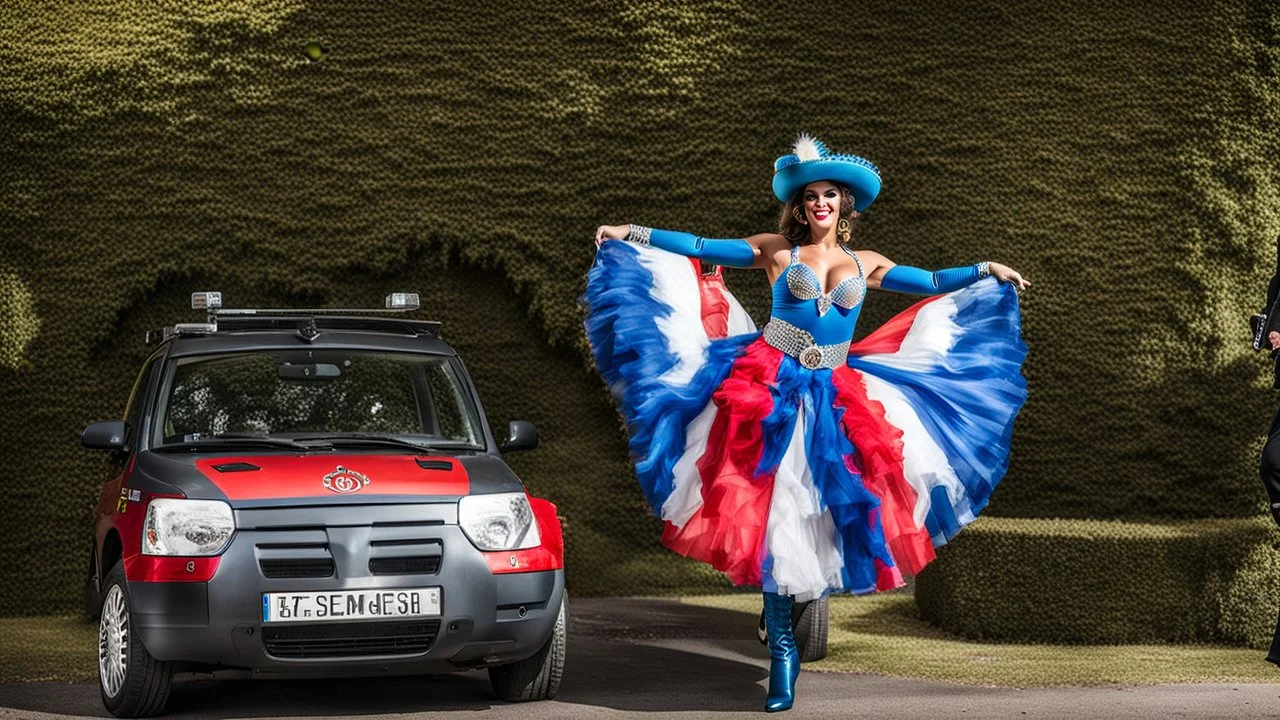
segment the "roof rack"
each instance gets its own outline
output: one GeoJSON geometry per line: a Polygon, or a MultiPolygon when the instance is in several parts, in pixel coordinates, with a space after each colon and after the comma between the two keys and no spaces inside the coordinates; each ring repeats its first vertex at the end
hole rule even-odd
{"type": "Polygon", "coordinates": [[[293,330],[303,339],[309,342],[315,340],[323,330],[363,330],[439,336],[441,325],[439,321],[413,320],[379,315],[404,313],[419,309],[419,295],[415,293],[393,293],[387,296],[384,308],[340,309],[229,309],[221,308],[221,292],[198,292],[192,294],[192,309],[207,311],[207,323],[182,323],[146,332],[146,344],[162,342],[178,336],[214,334],[220,331],[293,330]],[[342,315],[346,313],[361,313],[357,316],[342,315]]]}

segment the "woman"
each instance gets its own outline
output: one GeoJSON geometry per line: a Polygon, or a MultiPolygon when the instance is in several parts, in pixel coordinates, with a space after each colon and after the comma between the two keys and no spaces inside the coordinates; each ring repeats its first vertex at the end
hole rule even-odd
{"type": "Polygon", "coordinates": [[[586,327],[596,363],[623,408],[638,477],[648,501],[665,522],[663,543],[677,552],[709,563],[739,584],[761,585],[771,662],[767,711],[790,709],[800,665],[791,620],[791,606],[831,591],[867,592],[897,588],[982,509],[1007,466],[1012,422],[1026,395],[1020,367],[1025,354],[1015,289],[1030,285],[1015,270],[993,262],[932,272],[895,264],[876,252],[849,248],[850,220],[870,205],[881,188],[877,167],[857,156],[831,154],[822,143],[802,134],[793,151],[776,162],[772,189],[784,206],[779,232],[721,241],[637,226],[600,226],[597,256],[588,278],[586,327]],[[760,333],[722,284],[702,282],[699,262],[765,270],[773,289],[771,319],[760,333]],[[849,345],[867,287],[930,295],[855,345],[849,345]]]}

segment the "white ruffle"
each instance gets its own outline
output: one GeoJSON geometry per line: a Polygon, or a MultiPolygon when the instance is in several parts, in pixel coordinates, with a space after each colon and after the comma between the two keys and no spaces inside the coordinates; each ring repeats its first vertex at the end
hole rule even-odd
{"type": "Polygon", "coordinates": [[[794,432],[774,477],[766,535],[766,546],[773,560],[771,574],[779,593],[794,595],[798,603],[817,598],[829,589],[841,589],[844,563],[834,522],[828,509],[823,508],[809,469],[806,446],[806,409],[803,405],[798,411],[794,432]]]}
{"type": "Polygon", "coordinates": [[[715,418],[717,407],[714,402],[708,402],[706,406],[685,429],[686,445],[683,453],[673,468],[673,490],[661,507],[661,516],[663,520],[682,528],[703,505],[702,490],[702,482],[697,463],[705,453],[710,430],[715,418]]]}
{"type": "MultiPolygon", "coordinates": [[[[958,521],[963,526],[974,519],[968,494],[955,472],[945,452],[925,427],[916,410],[897,387],[866,372],[859,372],[870,400],[878,402],[884,407],[886,420],[902,432],[905,478],[918,495],[912,516],[918,527],[924,527],[931,507],[931,492],[934,487],[943,486],[958,521]]],[[[957,306],[953,296],[946,295],[920,309],[897,352],[862,355],[862,361],[918,372],[938,372],[962,331],[956,320],[957,306]]],[[[935,544],[944,544],[947,538],[935,538],[935,544]]]]}
{"type": "Polygon", "coordinates": [[[923,528],[931,506],[931,490],[937,486],[943,486],[959,522],[964,526],[974,519],[966,490],[956,475],[945,453],[925,428],[916,411],[896,387],[867,373],[860,373],[869,399],[881,403],[885,410],[886,420],[902,432],[904,476],[917,494],[913,517],[917,527],[923,528]]]}
{"type": "Polygon", "coordinates": [[[656,319],[656,325],[667,341],[668,348],[679,358],[675,365],[661,376],[660,381],[672,385],[686,385],[704,363],[705,351],[710,341],[703,325],[697,274],[688,258],[650,246],[635,244],[638,260],[653,276],[653,285],[649,293],[655,300],[671,308],[672,312],[669,316],[656,319]]]}
{"type": "Polygon", "coordinates": [[[947,295],[939,298],[920,309],[897,351],[893,353],[869,354],[862,356],[863,361],[883,363],[898,368],[920,372],[936,371],[943,363],[962,331],[955,319],[957,307],[954,297],[947,295]]]}
{"type": "Polygon", "coordinates": [[[735,296],[725,288],[722,293],[729,303],[728,327],[727,331],[730,336],[756,332],[757,326],[737,300],[735,296]]]}

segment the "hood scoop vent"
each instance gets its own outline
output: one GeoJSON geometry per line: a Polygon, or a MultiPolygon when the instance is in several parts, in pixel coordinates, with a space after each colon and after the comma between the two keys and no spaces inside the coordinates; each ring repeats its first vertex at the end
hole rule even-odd
{"type": "Polygon", "coordinates": [[[233,463],[216,464],[211,466],[219,472],[224,473],[258,471],[260,467],[251,463],[245,462],[235,462],[233,463]]]}
{"type": "Polygon", "coordinates": [[[417,465],[424,470],[433,470],[452,471],[454,468],[454,461],[437,459],[427,459],[415,458],[417,465]]]}

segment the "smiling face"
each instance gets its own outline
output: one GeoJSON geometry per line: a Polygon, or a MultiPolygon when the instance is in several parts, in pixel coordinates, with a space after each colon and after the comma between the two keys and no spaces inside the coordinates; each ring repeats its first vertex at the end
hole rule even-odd
{"type": "Polygon", "coordinates": [[[848,188],[832,182],[823,180],[810,183],[800,190],[784,205],[779,224],[779,231],[794,245],[806,244],[823,237],[834,228],[840,242],[848,243],[849,225],[843,231],[838,228],[841,221],[858,217],[858,213],[854,211],[854,199],[848,188]]]}
{"type": "Polygon", "coordinates": [[[806,186],[802,194],[804,212],[809,222],[815,230],[821,232],[826,230],[837,222],[840,216],[841,203],[842,197],[839,189],[835,184],[828,181],[817,181],[806,186]]]}

